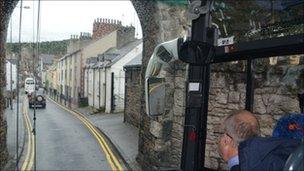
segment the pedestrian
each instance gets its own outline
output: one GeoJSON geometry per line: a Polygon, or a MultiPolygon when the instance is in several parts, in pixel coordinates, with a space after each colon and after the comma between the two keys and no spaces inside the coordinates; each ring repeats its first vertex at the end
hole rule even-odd
{"type": "Polygon", "coordinates": [[[219,147],[220,154],[223,160],[227,162],[229,170],[234,171],[240,170],[243,171],[266,170],[283,170],[286,161],[289,156],[300,144],[300,142],[294,139],[285,138],[279,137],[260,137],[260,127],[259,123],[257,119],[250,111],[243,110],[232,112],[223,122],[223,126],[224,132],[220,138],[219,147]]]}

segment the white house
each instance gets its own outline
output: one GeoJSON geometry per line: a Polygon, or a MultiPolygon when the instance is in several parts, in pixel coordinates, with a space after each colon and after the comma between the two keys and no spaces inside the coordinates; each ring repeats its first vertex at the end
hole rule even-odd
{"type": "Polygon", "coordinates": [[[125,72],[123,68],[124,66],[125,65],[140,54],[142,53],[142,40],[137,40],[135,41],[130,43],[118,50],[119,56],[118,56],[110,63],[105,67],[106,77],[106,91],[108,92],[106,95],[106,101],[105,112],[109,113],[112,111],[118,112],[122,112],[124,110],[125,78],[125,72]]]}
{"type": "Polygon", "coordinates": [[[85,94],[87,94],[89,105],[99,109],[105,109],[105,112],[109,113],[112,112],[122,112],[124,109],[124,102],[125,74],[123,68],[123,66],[137,56],[142,53],[142,40],[137,40],[129,42],[122,47],[118,49],[114,48],[109,49],[108,51],[95,57],[90,58],[87,62],[85,70],[85,94]],[[97,59],[97,61],[94,60],[97,59]]]}
{"type": "Polygon", "coordinates": [[[11,89],[12,88],[12,89],[13,92],[16,88],[16,82],[17,76],[16,65],[7,60],[6,63],[6,90],[8,91],[12,90],[11,89]],[[11,82],[12,83],[12,87],[11,86],[11,82]]]}

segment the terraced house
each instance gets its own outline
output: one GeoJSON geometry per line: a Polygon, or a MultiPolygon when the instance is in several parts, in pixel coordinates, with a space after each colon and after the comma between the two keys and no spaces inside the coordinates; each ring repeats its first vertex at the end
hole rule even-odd
{"type": "MultiPolygon", "coordinates": [[[[80,33],[80,35],[72,35],[67,48],[67,54],[59,59],[57,71],[59,73],[58,78],[58,88],[53,90],[62,103],[70,107],[77,107],[80,103],[88,104],[98,109],[101,108],[105,108],[105,102],[105,98],[101,103],[101,94],[100,93],[103,86],[101,83],[101,76],[95,78],[93,79],[98,81],[94,87],[94,95],[89,89],[89,85],[87,84],[89,76],[86,61],[95,57],[105,54],[110,55],[109,52],[115,52],[112,56],[112,64],[117,63],[116,71],[121,73],[116,76],[123,78],[123,64],[134,58],[138,53],[142,51],[142,47],[139,45],[142,40],[135,40],[135,28],[131,26],[122,26],[121,21],[106,19],[98,19],[93,22],[93,34],[87,33],[80,33]],[[128,53],[135,49],[136,47],[136,53],[132,52],[129,56],[128,53]],[[120,60],[125,61],[126,62],[117,62],[120,60]],[[122,57],[128,57],[123,60],[122,57]]],[[[123,95],[124,97],[123,89],[118,88],[125,80],[121,80],[117,86],[116,90],[117,90],[117,101],[121,104],[119,108],[123,111],[123,95]]],[[[109,103],[107,111],[112,112],[110,103],[109,103]]],[[[111,90],[110,85],[108,85],[109,92],[111,90]]],[[[108,94],[108,98],[110,101],[110,94],[108,94]]],[[[95,60],[94,65],[99,65],[97,64],[95,60]]]]}

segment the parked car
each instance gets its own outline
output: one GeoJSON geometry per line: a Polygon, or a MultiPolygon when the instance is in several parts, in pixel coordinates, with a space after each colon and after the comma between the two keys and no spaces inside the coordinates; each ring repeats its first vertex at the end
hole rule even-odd
{"type": "Polygon", "coordinates": [[[29,97],[29,108],[33,108],[36,105],[36,109],[37,107],[46,108],[46,100],[44,92],[44,89],[43,88],[39,88],[37,91],[31,93],[31,95],[29,97]],[[35,94],[34,94],[36,92],[36,97],[35,99],[35,94]],[[36,101],[36,104],[35,103],[36,101]]]}

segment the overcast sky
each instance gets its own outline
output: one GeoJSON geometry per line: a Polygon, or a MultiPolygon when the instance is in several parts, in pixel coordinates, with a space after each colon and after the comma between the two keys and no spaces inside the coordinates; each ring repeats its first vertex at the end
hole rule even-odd
{"type": "MultiPolygon", "coordinates": [[[[97,18],[108,18],[121,20],[123,25],[135,25],[137,37],[141,39],[142,33],[140,23],[135,10],[132,4],[129,0],[115,0],[109,1],[101,0],[79,1],[73,1],[69,0],[65,1],[61,0],[41,0],[41,28],[40,41],[47,41],[69,39],[71,34],[75,34],[79,35],[80,32],[88,32],[92,33],[93,21],[97,18]]],[[[24,0],[23,5],[29,7],[29,9],[23,9],[22,26],[22,36],[21,38],[22,42],[32,42],[33,38],[33,23],[36,32],[38,0],[24,0]]],[[[13,32],[12,37],[14,42],[18,41],[19,29],[20,2],[15,9],[12,16],[12,28],[13,32]]],[[[10,26],[9,24],[7,40],[10,41],[10,26]]]]}

